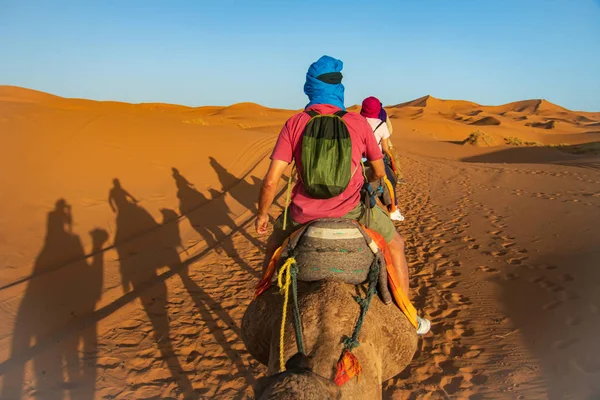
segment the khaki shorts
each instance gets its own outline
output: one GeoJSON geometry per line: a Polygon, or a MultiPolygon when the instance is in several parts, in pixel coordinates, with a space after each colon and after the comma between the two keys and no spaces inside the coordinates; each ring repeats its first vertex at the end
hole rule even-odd
{"type": "MultiPolygon", "coordinates": [[[[387,243],[391,242],[397,232],[392,222],[389,217],[380,207],[377,206],[372,209],[370,225],[369,228],[377,232],[382,235],[387,243]]],[[[274,223],[274,230],[272,236],[272,238],[277,240],[278,247],[283,244],[284,240],[303,225],[292,220],[288,209],[287,217],[286,230],[283,229],[283,223],[284,213],[281,213],[274,223]]],[[[359,202],[359,205],[341,218],[353,219],[358,221],[364,225],[365,221],[366,213],[362,213],[363,204],[359,202]]]]}

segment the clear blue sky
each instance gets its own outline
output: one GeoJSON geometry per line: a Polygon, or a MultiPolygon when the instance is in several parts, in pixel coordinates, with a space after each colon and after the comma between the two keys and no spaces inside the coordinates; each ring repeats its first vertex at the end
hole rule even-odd
{"type": "Polygon", "coordinates": [[[164,102],[191,105],[222,105],[250,101],[274,107],[301,108],[307,101],[302,91],[305,73],[311,62],[326,54],[343,60],[347,105],[358,103],[366,96],[375,95],[386,104],[394,104],[429,94],[440,98],[465,99],[485,104],[499,104],[522,99],[543,98],[575,110],[600,111],[600,0],[434,0],[346,1],[228,0],[208,1],[92,0],[56,1],[0,0],[0,83],[27,87],[63,96],[134,102],[164,102]]]}

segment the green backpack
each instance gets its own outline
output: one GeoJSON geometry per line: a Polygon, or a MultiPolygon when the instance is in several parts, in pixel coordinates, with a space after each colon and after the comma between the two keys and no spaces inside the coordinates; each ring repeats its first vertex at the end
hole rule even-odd
{"type": "Polygon", "coordinates": [[[321,114],[310,110],[305,112],[311,117],[305,128],[302,138],[302,153],[301,158],[302,166],[300,174],[305,191],[311,197],[319,199],[326,199],[340,195],[347,188],[352,176],[351,170],[352,158],[352,143],[347,125],[342,118],[347,112],[339,111],[334,114],[321,114]]]}

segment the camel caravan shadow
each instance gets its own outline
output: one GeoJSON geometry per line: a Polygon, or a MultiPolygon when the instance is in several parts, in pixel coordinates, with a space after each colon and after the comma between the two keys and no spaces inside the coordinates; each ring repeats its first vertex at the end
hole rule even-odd
{"type": "Polygon", "coordinates": [[[69,397],[73,399],[94,399],[96,379],[96,357],[98,346],[97,327],[95,321],[91,321],[83,328],[55,342],[54,336],[66,326],[76,320],[92,315],[102,294],[103,280],[103,247],[108,238],[108,233],[102,229],[94,229],[89,233],[92,239],[92,257],[89,263],[79,236],[72,231],[73,219],[70,205],[63,199],[59,199],[47,216],[46,234],[42,248],[35,260],[32,276],[28,283],[16,316],[10,355],[10,359],[2,365],[3,387],[0,399],[19,399],[27,396],[23,393],[24,386],[30,387],[30,381],[25,382],[25,364],[32,359],[35,391],[34,398],[57,400],[69,397]]]}
{"type": "MultiPolygon", "coordinates": [[[[242,268],[251,275],[258,277],[258,273],[255,267],[248,264],[240,255],[236,249],[233,240],[233,232],[239,232],[250,243],[256,248],[263,248],[264,244],[248,234],[244,228],[239,226],[230,215],[230,209],[226,203],[224,194],[214,189],[209,189],[210,198],[199,191],[181,174],[177,168],[172,168],[172,173],[177,189],[177,197],[179,201],[179,208],[180,214],[188,219],[192,227],[201,237],[208,247],[218,251],[222,250],[242,268]]],[[[247,187],[241,188],[245,196],[235,196],[236,200],[250,210],[256,209],[256,204],[246,199],[256,192],[256,199],[261,182],[256,182],[252,185],[248,184],[242,180],[247,187]]],[[[225,176],[226,169],[220,168],[216,171],[221,171],[219,175],[224,182],[230,182],[230,178],[225,176]]],[[[228,193],[238,193],[238,187],[228,193]]],[[[252,215],[256,214],[252,210],[252,215]]]]}
{"type": "MultiPolygon", "coordinates": [[[[186,398],[196,398],[197,395],[188,376],[189,372],[184,372],[170,338],[173,336],[169,325],[167,285],[163,276],[158,274],[159,268],[168,267],[172,274],[177,275],[194,303],[196,310],[209,327],[210,332],[241,374],[248,379],[249,386],[254,382],[237,353],[230,345],[223,331],[217,327],[217,320],[223,321],[240,336],[235,320],[189,275],[188,262],[182,262],[178,249],[182,247],[179,226],[179,216],[176,211],[169,209],[160,209],[163,220],[158,224],[148,211],[138,204],[135,198],[122,188],[117,179],[108,199],[116,214],[117,227],[115,237],[115,246],[118,254],[123,287],[125,291],[137,291],[143,308],[151,323],[156,344],[172,375],[177,381],[180,393],[186,398]]],[[[189,188],[189,183],[180,174],[174,174],[179,185],[189,188]]],[[[190,189],[187,195],[201,194],[190,189]]],[[[207,226],[197,228],[209,230],[207,226]]],[[[194,197],[197,201],[202,198],[194,197]]]]}
{"type": "Polygon", "coordinates": [[[3,378],[1,399],[20,399],[32,393],[34,398],[52,399],[93,399],[96,395],[99,341],[98,322],[138,297],[151,326],[155,344],[177,384],[179,394],[185,398],[196,398],[200,394],[194,390],[188,372],[184,372],[171,339],[173,334],[168,313],[168,289],[165,280],[176,275],[192,300],[195,309],[207,326],[210,334],[235,366],[240,375],[250,387],[255,383],[250,372],[230,343],[218,322],[223,322],[241,338],[238,322],[197,282],[202,278],[190,276],[188,265],[220,246],[249,273],[256,274],[255,270],[238,256],[230,236],[242,231],[229,216],[229,210],[221,193],[213,193],[214,199],[209,199],[195,189],[177,170],[173,169],[182,215],[169,208],[160,209],[162,221],[157,221],[121,183],[120,179],[114,179],[108,197],[108,204],[115,215],[116,227],[112,246],[107,231],[98,228],[91,231],[92,249],[86,253],[79,237],[73,230],[73,214],[70,206],[63,198],[57,201],[53,210],[48,213],[45,239],[30,276],[14,284],[26,282],[27,286],[16,316],[9,359],[0,364],[0,374],[3,378]],[[106,249],[116,249],[118,266],[124,295],[97,309],[103,292],[104,258],[106,249]],[[179,225],[183,218],[187,217],[209,246],[205,249],[183,261],[180,253],[183,249],[179,225]],[[208,221],[199,217],[199,208],[210,202],[218,213],[218,218],[208,221]],[[25,380],[26,364],[32,362],[32,379],[25,380]],[[231,228],[230,234],[223,234],[221,227],[231,228]]]}

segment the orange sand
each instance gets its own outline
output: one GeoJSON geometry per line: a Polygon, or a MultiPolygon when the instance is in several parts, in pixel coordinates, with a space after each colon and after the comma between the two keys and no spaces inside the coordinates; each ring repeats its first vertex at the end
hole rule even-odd
{"type": "MultiPolygon", "coordinates": [[[[240,320],[256,285],[265,238],[255,235],[252,225],[258,192],[279,128],[294,111],[269,109],[252,103],[197,108],[160,104],[132,104],[63,98],[18,87],[0,86],[0,184],[3,190],[0,199],[0,354],[1,398],[86,399],[182,398],[182,393],[194,391],[200,398],[244,398],[265,369],[247,354],[240,338],[240,320]],[[63,228],[66,210],[53,211],[59,198],[71,205],[72,231],[63,228]],[[117,216],[109,205],[109,192],[119,211],[117,216]]],[[[406,372],[384,384],[384,398],[589,398],[600,393],[600,317],[600,271],[597,267],[600,256],[600,161],[595,154],[576,155],[550,147],[516,147],[503,144],[506,136],[548,145],[600,142],[600,113],[573,112],[543,100],[529,100],[498,106],[482,106],[471,102],[442,100],[428,96],[387,109],[394,124],[393,143],[399,153],[407,184],[398,188],[401,209],[408,219],[397,228],[406,237],[414,304],[433,320],[433,333],[421,340],[421,349],[406,372]],[[476,129],[493,139],[492,147],[461,144],[476,129]],[[526,125],[555,121],[551,130],[526,125]],[[483,119],[499,125],[472,125],[483,119]]],[[[271,213],[276,217],[284,200],[282,195],[271,213]]]]}

